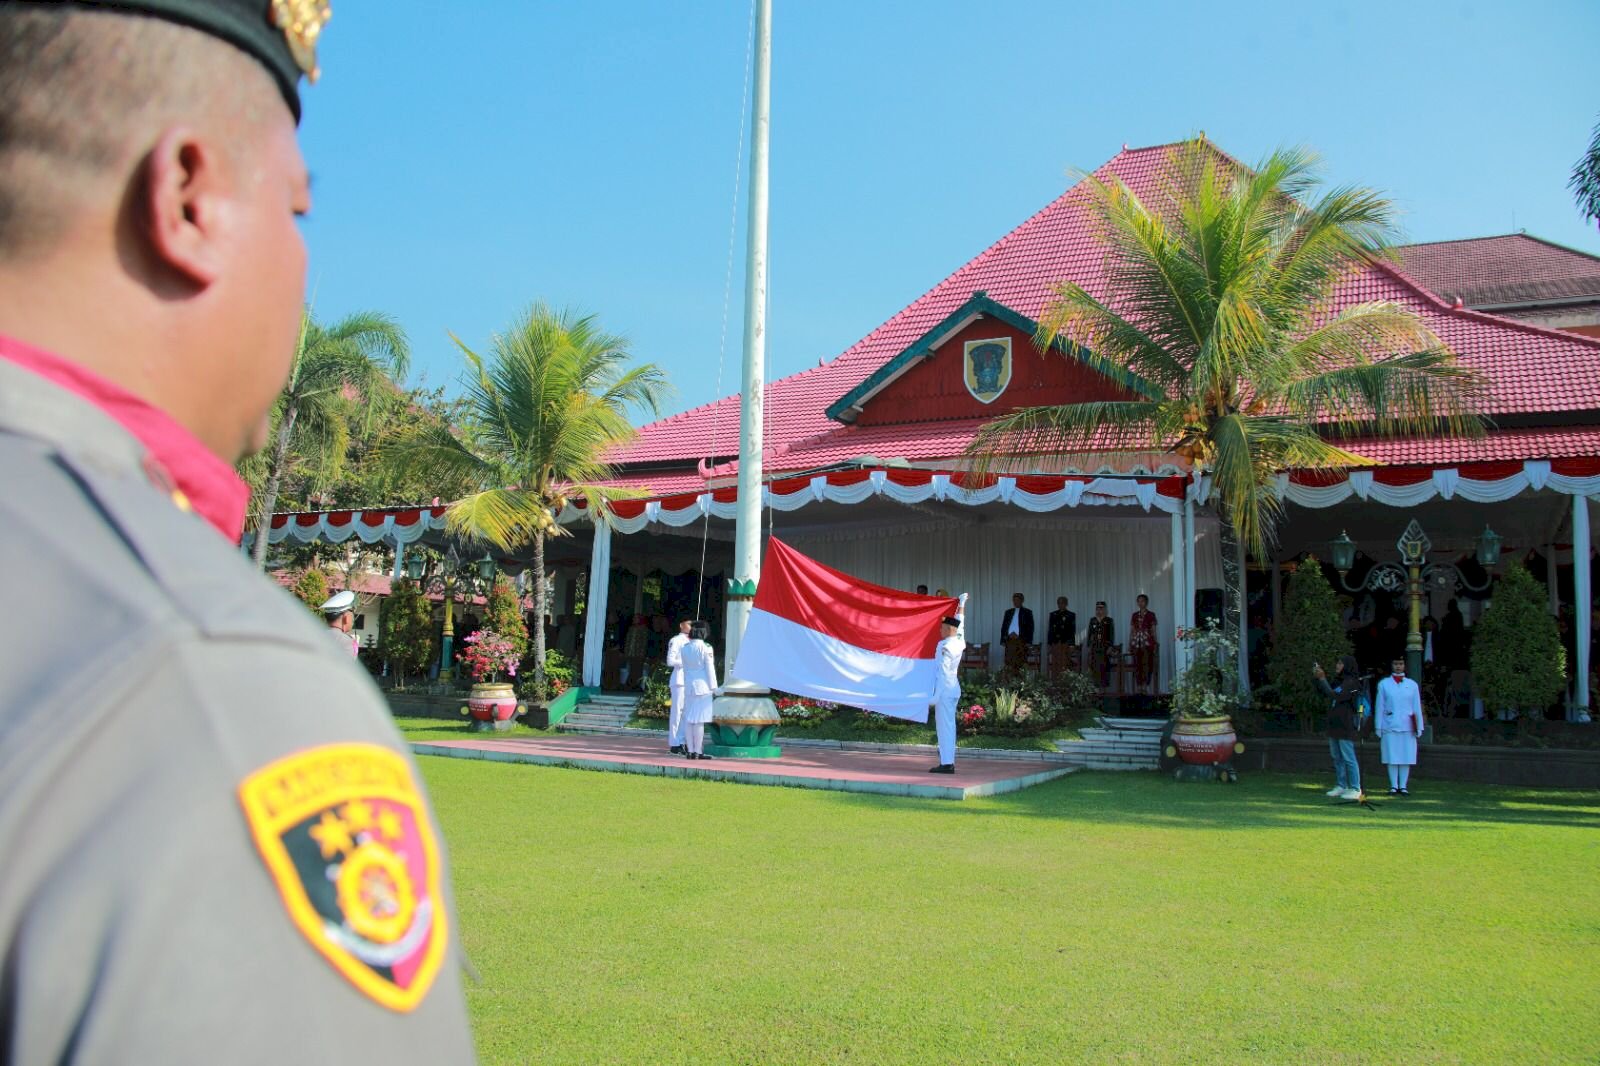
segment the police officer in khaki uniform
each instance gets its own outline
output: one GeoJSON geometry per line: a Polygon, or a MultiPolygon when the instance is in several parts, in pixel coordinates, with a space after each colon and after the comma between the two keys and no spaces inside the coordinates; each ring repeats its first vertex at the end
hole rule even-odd
{"type": "Polygon", "coordinates": [[[264,442],[267,412],[290,367],[303,295],[306,257],[294,217],[309,208],[308,178],[296,144],[300,72],[312,70],[325,0],[132,0],[36,3],[0,0],[0,548],[9,607],[0,626],[0,1060],[9,1063],[456,1063],[472,1061],[445,857],[417,772],[372,684],[306,611],[251,569],[235,546],[248,496],[231,463],[264,442]]]}

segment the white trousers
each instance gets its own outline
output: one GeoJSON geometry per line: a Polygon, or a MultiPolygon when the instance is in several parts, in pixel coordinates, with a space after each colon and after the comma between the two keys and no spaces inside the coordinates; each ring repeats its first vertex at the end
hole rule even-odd
{"type": "Polygon", "coordinates": [[[940,765],[951,765],[955,762],[956,740],[956,707],[961,695],[957,692],[936,698],[934,714],[940,765]]]}
{"type": "Polygon", "coordinates": [[[680,684],[669,684],[670,699],[669,720],[669,746],[674,747],[684,744],[683,719],[683,713],[685,700],[685,688],[680,684]]]}
{"type": "Polygon", "coordinates": [[[704,722],[693,722],[684,727],[685,739],[689,753],[702,754],[705,726],[704,722]]]}

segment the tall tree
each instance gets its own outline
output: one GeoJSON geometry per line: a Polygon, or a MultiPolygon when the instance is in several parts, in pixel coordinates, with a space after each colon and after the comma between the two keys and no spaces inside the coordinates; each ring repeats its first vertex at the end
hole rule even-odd
{"type": "Polygon", "coordinates": [[[1337,678],[1339,658],[1352,652],[1351,641],[1343,625],[1339,600],[1315,557],[1308,556],[1296,569],[1290,580],[1267,669],[1268,680],[1277,690],[1282,707],[1297,714],[1302,731],[1309,732],[1316,714],[1328,711],[1328,701],[1315,687],[1312,671],[1314,665],[1322,664],[1329,677],[1337,678]]]}
{"type": "Polygon", "coordinates": [[[1575,165],[1569,181],[1569,186],[1574,192],[1580,211],[1585,219],[1592,222],[1600,222],[1600,122],[1593,129],[1586,153],[1575,165]]]}
{"type": "Polygon", "coordinates": [[[1474,686],[1492,712],[1516,711],[1525,726],[1541,721],[1546,707],[1560,698],[1565,685],[1566,657],[1560,638],[1557,621],[1548,608],[1548,593],[1520,564],[1512,564],[1497,580],[1490,605],[1474,627],[1470,662],[1474,686]]]}
{"type": "MultiPolygon", "coordinates": [[[[453,503],[446,515],[450,531],[491,543],[507,551],[533,546],[534,617],[542,621],[546,612],[545,539],[566,534],[554,518],[569,499],[586,499],[596,520],[606,520],[597,502],[636,495],[607,483],[615,474],[605,455],[635,435],[628,412],[635,407],[654,416],[667,393],[666,376],[653,364],[635,365],[626,339],[602,330],[596,318],[538,303],[494,340],[487,360],[456,339],[466,361],[466,416],[457,430],[441,425],[424,426],[384,448],[398,475],[470,482],[476,489],[453,503]]],[[[533,630],[536,693],[544,693],[544,626],[535,624],[533,630]]]]}
{"type": "Polygon", "coordinates": [[[1482,377],[1461,365],[1418,316],[1394,302],[1367,302],[1333,309],[1335,288],[1360,267],[1386,257],[1394,209],[1371,189],[1335,188],[1317,197],[1316,156],[1300,148],[1275,151],[1253,169],[1243,168],[1200,137],[1171,152],[1156,198],[1148,205],[1120,181],[1083,180],[1084,204],[1105,247],[1105,278],[1099,296],[1074,283],[1059,283],[1041,316],[1035,341],[1042,351],[1054,345],[1123,388],[1126,399],[1018,409],[989,423],[969,448],[977,468],[1031,466],[1091,450],[1173,450],[1211,478],[1212,503],[1222,523],[1227,631],[1237,640],[1243,579],[1237,544],[1262,556],[1282,510],[1272,482],[1281,470],[1363,467],[1371,462],[1333,442],[1341,434],[1481,433],[1482,377]]]}
{"type": "Polygon", "coordinates": [[[348,421],[353,414],[369,429],[397,402],[394,381],[404,375],[409,365],[410,349],[404,332],[395,320],[378,312],[357,312],[328,327],[319,323],[307,311],[303,313],[300,338],[289,380],[274,406],[274,428],[268,450],[252,471],[260,484],[253,555],[258,568],[264,567],[267,547],[264,531],[278,499],[280,484],[297,456],[316,455],[331,474],[341,464],[348,442],[348,421]]]}

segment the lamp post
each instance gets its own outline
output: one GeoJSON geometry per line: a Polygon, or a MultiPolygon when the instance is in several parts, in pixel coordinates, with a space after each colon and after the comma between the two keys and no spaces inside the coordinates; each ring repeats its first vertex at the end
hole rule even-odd
{"type": "Polygon", "coordinates": [[[1421,632],[1421,593],[1424,585],[1445,589],[1463,588],[1475,592],[1486,591],[1492,582],[1492,571],[1501,554],[1502,538],[1486,525],[1477,542],[1476,559],[1486,572],[1484,582],[1474,585],[1454,564],[1442,562],[1428,563],[1426,558],[1433,545],[1419,523],[1413,519],[1397,541],[1398,563],[1387,562],[1375,564],[1358,584],[1350,586],[1346,575],[1353,565],[1357,546],[1344,531],[1329,544],[1330,556],[1345,591],[1379,590],[1393,593],[1405,589],[1409,598],[1409,621],[1405,654],[1408,676],[1420,678],[1422,670],[1423,639],[1421,632]]]}
{"type": "MultiPolygon", "coordinates": [[[[438,584],[444,598],[444,615],[442,631],[439,679],[443,682],[453,681],[454,601],[465,579],[470,592],[475,592],[478,580],[487,585],[493,581],[497,567],[491,556],[487,554],[475,562],[475,572],[465,570],[465,563],[458,545],[452,543],[446,548],[438,576],[438,584]]],[[[424,579],[427,567],[420,555],[414,554],[406,562],[407,575],[420,582],[424,579]]]]}

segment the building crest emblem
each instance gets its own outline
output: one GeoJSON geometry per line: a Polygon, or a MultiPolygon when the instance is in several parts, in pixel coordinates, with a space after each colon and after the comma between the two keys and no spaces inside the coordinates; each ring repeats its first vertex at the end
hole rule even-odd
{"type": "Polygon", "coordinates": [[[969,341],[964,344],[963,374],[966,388],[976,399],[985,404],[993,403],[1006,389],[1012,377],[1012,345],[1009,336],[992,339],[969,341]]]}

